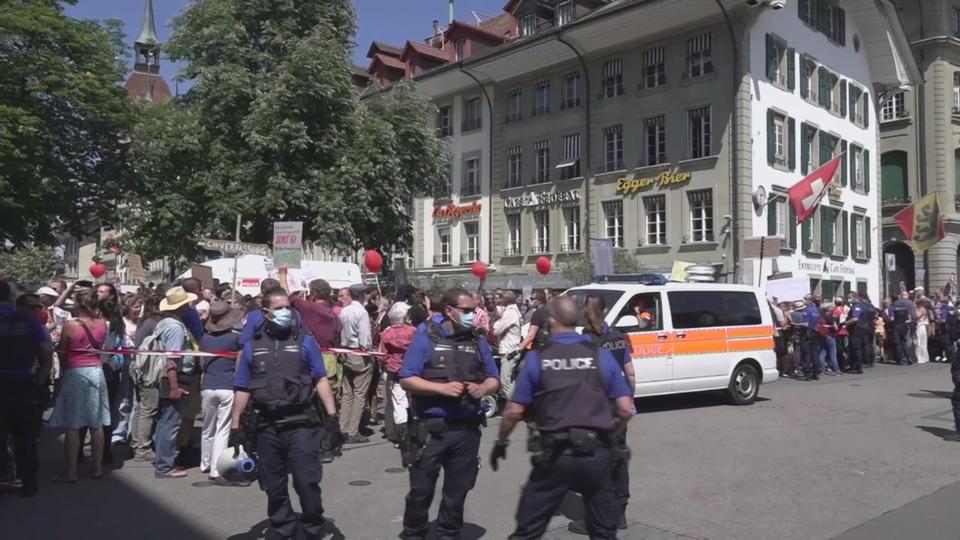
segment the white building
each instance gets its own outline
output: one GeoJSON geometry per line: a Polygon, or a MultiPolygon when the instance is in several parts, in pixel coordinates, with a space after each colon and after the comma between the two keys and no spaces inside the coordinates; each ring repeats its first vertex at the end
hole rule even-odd
{"type": "MultiPolygon", "coordinates": [[[[783,249],[764,263],[763,276],[776,271],[809,277],[811,288],[828,298],[854,290],[865,291],[875,300],[880,295],[879,216],[879,145],[877,111],[885,93],[916,83],[920,77],[891,3],[868,0],[847,0],[826,3],[813,0],[789,2],[786,9],[760,11],[749,35],[750,105],[754,199],[751,234],[783,237],[783,249]],[[829,192],[814,215],[799,226],[785,190],[840,153],[846,153],[829,192]],[[763,192],[768,196],[765,204],[761,204],[763,192]]],[[[758,266],[755,261],[745,278],[756,280],[758,266]]]]}

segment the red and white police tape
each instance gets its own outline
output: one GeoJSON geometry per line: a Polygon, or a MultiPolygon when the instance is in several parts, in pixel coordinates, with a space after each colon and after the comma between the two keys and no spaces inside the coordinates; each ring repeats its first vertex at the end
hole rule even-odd
{"type": "MultiPolygon", "coordinates": [[[[150,351],[140,351],[137,349],[73,349],[59,350],[56,352],[106,354],[118,354],[126,356],[132,356],[144,354],[163,356],[183,356],[206,357],[225,357],[229,358],[238,356],[240,352],[232,351],[216,351],[212,352],[198,351],[172,351],[168,350],[150,351]]],[[[362,356],[385,356],[386,353],[374,351],[367,351],[358,349],[340,348],[321,348],[320,353],[351,354],[362,356]]]]}

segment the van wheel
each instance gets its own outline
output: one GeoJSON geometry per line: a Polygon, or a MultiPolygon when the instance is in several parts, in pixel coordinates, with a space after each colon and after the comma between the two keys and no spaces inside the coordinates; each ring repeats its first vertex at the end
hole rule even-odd
{"type": "Polygon", "coordinates": [[[728,395],[730,400],[733,405],[748,405],[753,403],[758,395],[759,387],[759,377],[755,368],[748,364],[740,364],[735,370],[732,375],[728,390],[728,395]]]}

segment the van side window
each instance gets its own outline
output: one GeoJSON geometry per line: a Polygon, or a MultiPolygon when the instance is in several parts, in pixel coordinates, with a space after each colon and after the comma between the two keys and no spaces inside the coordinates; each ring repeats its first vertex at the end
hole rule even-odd
{"type": "Polygon", "coordinates": [[[689,329],[722,326],[745,326],[762,324],[761,312],[754,293],[746,291],[672,291],[667,293],[670,304],[673,325],[674,329],[689,329]]]}
{"type": "Polygon", "coordinates": [[[636,317],[639,324],[637,327],[625,328],[619,328],[623,331],[657,331],[663,329],[662,320],[662,314],[661,297],[660,293],[641,293],[633,296],[626,305],[618,316],[618,321],[621,317],[628,316],[636,317]]]}

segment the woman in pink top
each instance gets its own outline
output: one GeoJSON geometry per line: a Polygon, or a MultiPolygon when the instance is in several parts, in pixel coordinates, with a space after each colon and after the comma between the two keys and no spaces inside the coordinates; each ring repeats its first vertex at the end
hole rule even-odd
{"type": "Polygon", "coordinates": [[[385,432],[387,439],[393,442],[396,447],[405,436],[407,417],[408,400],[406,392],[400,387],[398,374],[403,363],[403,357],[410,345],[416,332],[416,328],[409,323],[408,316],[409,306],[405,303],[397,303],[390,310],[387,315],[390,325],[381,335],[380,344],[380,351],[386,353],[385,356],[379,357],[387,372],[386,391],[389,397],[385,404],[385,432]]]}
{"type": "Polygon", "coordinates": [[[92,443],[93,479],[102,477],[102,464],[105,440],[102,426],[110,426],[110,412],[107,386],[99,353],[86,351],[101,349],[107,333],[107,322],[100,314],[95,290],[82,290],[76,294],[75,301],[79,316],[64,325],[57,347],[61,364],[62,377],[56,382],[54,411],[49,423],[53,427],[65,429],[65,471],[53,480],[60,483],[73,483],[77,481],[77,461],[81,442],[79,434],[81,428],[90,428],[92,443]]]}

